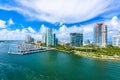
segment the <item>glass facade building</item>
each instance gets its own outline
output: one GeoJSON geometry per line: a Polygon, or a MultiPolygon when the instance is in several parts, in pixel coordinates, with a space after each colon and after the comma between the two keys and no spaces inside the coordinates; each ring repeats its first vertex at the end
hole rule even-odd
{"type": "Polygon", "coordinates": [[[52,29],[48,28],[47,27],[46,36],[46,46],[51,46],[52,44],[52,29]]]}
{"type": "Polygon", "coordinates": [[[42,43],[46,43],[46,34],[43,34],[42,37],[42,43]]]}
{"type": "Polygon", "coordinates": [[[33,39],[30,35],[26,35],[25,43],[26,41],[26,43],[30,43],[34,42],[34,37],[33,39]]]}
{"type": "Polygon", "coordinates": [[[113,36],[112,45],[118,47],[120,47],[120,32],[119,30],[119,34],[115,36],[113,36]]]}
{"type": "Polygon", "coordinates": [[[81,33],[70,33],[70,45],[72,46],[76,46],[76,47],[84,45],[83,44],[83,34],[81,33]]]}
{"type": "Polygon", "coordinates": [[[48,28],[47,27],[46,36],[46,46],[55,46],[59,43],[57,41],[59,40],[56,38],[56,34],[54,34],[52,33],[52,29],[48,28]]]}
{"type": "Polygon", "coordinates": [[[56,35],[54,34],[52,34],[52,46],[56,45],[55,44],[56,35]]]}
{"type": "Polygon", "coordinates": [[[103,47],[101,46],[105,47],[107,44],[107,25],[106,27],[105,23],[96,23],[94,29],[94,45],[100,46],[103,47]]]}

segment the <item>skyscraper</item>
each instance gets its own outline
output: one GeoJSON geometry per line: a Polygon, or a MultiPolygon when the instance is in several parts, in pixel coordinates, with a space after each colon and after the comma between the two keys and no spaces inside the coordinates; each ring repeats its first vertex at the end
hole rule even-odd
{"type": "Polygon", "coordinates": [[[52,46],[56,45],[55,44],[56,35],[54,34],[52,34],[52,46]]]}
{"type": "Polygon", "coordinates": [[[58,44],[58,38],[56,38],[55,41],[55,46],[59,45],[58,44]]]}
{"type": "Polygon", "coordinates": [[[120,47],[120,32],[119,30],[119,34],[115,36],[113,36],[113,38],[112,45],[115,46],[120,47]]]}
{"type": "Polygon", "coordinates": [[[52,46],[52,29],[48,28],[47,27],[46,36],[46,46],[52,46]]]}
{"type": "Polygon", "coordinates": [[[58,39],[56,38],[56,34],[54,33],[53,35],[52,30],[53,29],[47,28],[46,35],[46,46],[56,46],[58,43],[58,39]]]}
{"type": "Polygon", "coordinates": [[[105,23],[96,23],[94,29],[94,45],[95,45],[99,46],[104,47],[107,45],[107,25],[106,27],[105,23]]]}
{"type": "Polygon", "coordinates": [[[42,43],[46,43],[46,34],[43,34],[42,37],[42,43]]]}
{"type": "Polygon", "coordinates": [[[34,42],[34,37],[33,39],[30,35],[26,35],[25,43],[26,41],[26,43],[30,43],[34,42]]]}
{"type": "Polygon", "coordinates": [[[73,46],[78,46],[76,47],[81,46],[83,45],[83,34],[81,33],[70,33],[70,45],[73,46]]]}
{"type": "Polygon", "coordinates": [[[90,40],[89,39],[83,42],[85,43],[82,45],[90,45],[90,40]]]}

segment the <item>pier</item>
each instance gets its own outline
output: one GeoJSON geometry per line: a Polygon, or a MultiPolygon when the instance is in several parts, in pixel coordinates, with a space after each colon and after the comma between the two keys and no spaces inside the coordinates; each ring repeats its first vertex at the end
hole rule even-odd
{"type": "Polygon", "coordinates": [[[22,44],[17,44],[15,48],[17,48],[15,50],[17,51],[14,51],[13,47],[10,47],[8,51],[8,54],[20,54],[22,55],[26,54],[37,53],[38,52],[51,50],[51,49],[46,47],[38,46],[32,44],[20,43],[22,44]]]}

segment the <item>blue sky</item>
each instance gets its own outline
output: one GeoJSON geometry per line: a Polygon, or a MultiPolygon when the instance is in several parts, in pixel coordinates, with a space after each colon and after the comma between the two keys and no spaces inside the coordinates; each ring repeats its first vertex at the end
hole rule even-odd
{"type": "Polygon", "coordinates": [[[46,0],[0,0],[0,40],[10,39],[15,40],[23,40],[25,39],[25,35],[28,34],[32,35],[36,40],[41,40],[42,38],[42,34],[45,33],[46,27],[49,27],[54,29],[54,31],[59,39],[59,40],[68,41],[69,41],[69,33],[74,32],[83,32],[84,36],[84,40],[91,39],[89,40],[93,41],[93,28],[95,23],[98,22],[105,22],[108,27],[108,41],[111,41],[113,35],[117,35],[118,31],[120,28],[120,0],[50,0],[52,1],[46,0]]]}

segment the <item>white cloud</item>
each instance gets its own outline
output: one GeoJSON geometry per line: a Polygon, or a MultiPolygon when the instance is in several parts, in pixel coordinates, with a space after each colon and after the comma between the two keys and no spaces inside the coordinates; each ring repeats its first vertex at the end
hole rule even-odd
{"type": "Polygon", "coordinates": [[[9,26],[14,24],[13,20],[11,18],[7,21],[9,22],[2,20],[0,20],[0,28],[5,28],[9,26]]]}
{"type": "Polygon", "coordinates": [[[117,16],[114,16],[112,19],[110,25],[111,23],[112,29],[116,30],[120,29],[120,22],[117,16]]]}
{"type": "Polygon", "coordinates": [[[6,28],[6,21],[0,20],[0,28],[6,28]]]}
{"type": "Polygon", "coordinates": [[[108,11],[113,8],[114,9],[113,7],[107,8],[114,0],[107,1],[103,0],[49,0],[51,1],[47,0],[15,0],[17,6],[5,5],[3,5],[1,4],[0,8],[8,10],[13,10],[17,11],[22,14],[26,16],[32,18],[30,19],[35,19],[39,20],[46,21],[54,23],[56,22],[71,23],[83,21],[88,20],[97,16],[107,11],[108,11]],[[20,5],[17,5],[18,4],[20,5]]]}
{"type": "Polygon", "coordinates": [[[81,26],[83,27],[83,40],[85,41],[89,39],[90,40],[93,42],[93,32],[94,24],[88,24],[90,25],[85,25],[81,26]]]}
{"type": "Polygon", "coordinates": [[[106,22],[108,30],[109,33],[113,33],[114,35],[118,33],[118,31],[120,28],[120,21],[117,16],[113,16],[111,20],[107,21],[106,22]]]}
{"type": "Polygon", "coordinates": [[[69,41],[70,37],[70,33],[82,33],[83,31],[83,29],[82,28],[77,26],[67,27],[66,25],[62,25],[58,30],[55,30],[55,32],[56,34],[59,39],[59,40],[68,41],[69,41]]]}
{"type": "Polygon", "coordinates": [[[24,34],[28,33],[28,30],[23,28],[21,32],[24,34]]]}
{"type": "Polygon", "coordinates": [[[59,40],[64,40],[68,41],[70,37],[70,33],[83,33],[84,40],[88,39],[93,40],[93,36],[92,38],[93,34],[93,24],[88,25],[76,26],[74,26],[68,27],[64,25],[61,26],[58,30],[59,31],[56,31],[58,39],[59,38],[61,39],[59,40]]]}
{"type": "Polygon", "coordinates": [[[30,27],[26,28],[21,29],[23,30],[18,29],[12,30],[5,28],[6,29],[1,29],[0,32],[0,40],[25,40],[25,36],[28,34],[32,36],[34,38],[36,39],[34,40],[41,40],[41,34],[37,33],[30,27]]]}
{"type": "Polygon", "coordinates": [[[31,34],[32,37],[36,40],[42,40],[42,35],[38,33],[34,34],[31,34]]]}
{"type": "Polygon", "coordinates": [[[12,19],[10,18],[8,21],[8,25],[13,25],[14,23],[12,19]]]}
{"type": "Polygon", "coordinates": [[[28,29],[31,33],[35,33],[35,30],[31,27],[29,25],[28,29]]]}
{"type": "Polygon", "coordinates": [[[22,35],[19,29],[13,30],[2,29],[1,31],[0,29],[0,40],[19,40],[24,39],[25,36],[24,35],[23,33],[22,35]]]}
{"type": "Polygon", "coordinates": [[[92,24],[88,25],[83,26],[83,31],[86,35],[87,34],[91,32],[93,32],[93,29],[94,25],[92,24]]]}
{"type": "Polygon", "coordinates": [[[40,29],[40,33],[46,33],[46,31],[47,27],[43,24],[44,25],[41,25],[40,29]]]}

